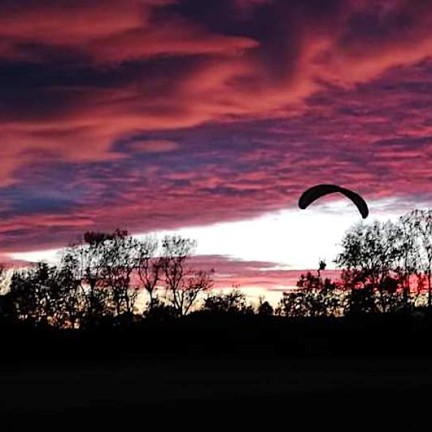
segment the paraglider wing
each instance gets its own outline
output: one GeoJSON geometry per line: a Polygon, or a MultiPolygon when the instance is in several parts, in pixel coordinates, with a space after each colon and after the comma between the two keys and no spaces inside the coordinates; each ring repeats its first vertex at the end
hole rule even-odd
{"type": "Polygon", "coordinates": [[[369,211],[367,204],[363,198],[358,194],[350,190],[336,185],[328,184],[321,184],[312,187],[306,190],[301,196],[298,204],[301,209],[306,209],[309,205],[323,196],[334,193],[340,193],[344,195],[348,198],[355,204],[359,211],[363,219],[367,218],[369,211]]]}

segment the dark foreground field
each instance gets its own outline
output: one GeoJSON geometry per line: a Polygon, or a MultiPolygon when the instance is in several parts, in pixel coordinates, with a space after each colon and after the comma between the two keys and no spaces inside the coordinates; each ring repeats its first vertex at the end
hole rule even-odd
{"type": "Polygon", "coordinates": [[[430,343],[429,322],[403,318],[370,319],[366,322],[328,321],[315,322],[242,319],[204,320],[200,318],[161,325],[140,325],[126,331],[97,331],[90,334],[62,334],[24,330],[5,331],[0,378],[1,424],[27,425],[59,428],[72,427],[133,427],[159,429],[169,426],[178,429],[197,427],[211,430],[218,427],[267,428],[274,425],[285,430],[328,428],[342,430],[430,430],[430,396],[432,389],[432,356],[428,347],[430,343]]]}
{"type": "Polygon", "coordinates": [[[58,421],[67,424],[93,422],[102,425],[144,423],[155,420],[160,427],[166,424],[191,425],[206,418],[208,426],[221,423],[252,424],[256,422],[280,422],[288,426],[294,424],[339,427],[343,425],[349,430],[360,425],[369,427],[381,424],[387,427],[413,427],[430,418],[429,397],[432,386],[432,358],[356,358],[279,360],[274,358],[246,358],[225,356],[220,358],[181,359],[171,358],[147,360],[132,359],[110,364],[56,364],[34,365],[30,364],[10,365],[1,371],[0,378],[3,419],[19,423],[25,422],[58,421]]]}

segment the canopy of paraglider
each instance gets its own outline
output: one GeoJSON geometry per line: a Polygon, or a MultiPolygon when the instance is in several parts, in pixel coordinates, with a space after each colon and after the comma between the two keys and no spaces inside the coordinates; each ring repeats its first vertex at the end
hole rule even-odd
{"type": "Polygon", "coordinates": [[[320,184],[312,187],[306,190],[301,196],[298,203],[300,209],[305,209],[311,204],[322,197],[331,194],[335,193],[339,193],[343,195],[349,199],[354,203],[361,215],[364,220],[368,217],[369,211],[368,206],[365,200],[357,193],[353,191],[337,185],[329,184],[320,184]]]}

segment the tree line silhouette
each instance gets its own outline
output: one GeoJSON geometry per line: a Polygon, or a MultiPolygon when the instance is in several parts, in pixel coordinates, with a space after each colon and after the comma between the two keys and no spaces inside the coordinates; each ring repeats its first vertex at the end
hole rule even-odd
{"type": "Polygon", "coordinates": [[[1,302],[3,314],[10,318],[22,320],[39,325],[49,325],[62,328],[81,328],[91,327],[108,321],[113,323],[128,322],[135,318],[136,306],[140,291],[145,291],[149,298],[146,310],[146,315],[162,314],[172,316],[182,316],[187,314],[197,301],[201,292],[208,291],[212,284],[211,271],[192,270],[188,265],[195,242],[178,236],[167,236],[161,242],[151,237],[140,239],[134,238],[124,230],[117,230],[112,233],[87,232],[79,242],[69,245],[63,253],[58,265],[50,265],[45,262],[40,262],[29,268],[15,271],[12,276],[8,292],[2,296],[1,302]],[[165,295],[163,303],[155,291],[163,289],[165,295]]]}
{"type": "Polygon", "coordinates": [[[301,276],[297,283],[297,290],[284,293],[278,309],[280,314],[288,316],[341,316],[374,313],[406,312],[424,308],[432,309],[432,210],[415,210],[402,216],[395,221],[360,223],[350,228],[345,234],[341,243],[341,251],[335,260],[337,267],[341,269],[341,278],[337,282],[320,276],[325,267],[325,262],[321,262],[316,274],[309,273],[301,276]]]}
{"type": "MultiPolygon", "coordinates": [[[[235,288],[228,292],[214,292],[214,270],[196,270],[191,265],[191,257],[196,244],[193,240],[174,235],[159,240],[153,237],[135,238],[126,231],[118,229],[112,233],[87,232],[80,241],[68,246],[63,252],[58,264],[52,266],[42,261],[26,269],[14,270],[6,291],[0,298],[0,317],[12,321],[23,321],[32,325],[74,329],[84,329],[104,324],[111,325],[128,324],[140,319],[164,320],[182,317],[191,313],[275,316],[295,318],[354,316],[400,312],[426,311],[432,309],[432,210],[414,210],[395,221],[360,223],[346,231],[341,243],[341,251],[334,262],[341,270],[341,279],[333,280],[322,275],[327,263],[321,261],[316,271],[301,275],[295,288],[285,290],[275,309],[262,297],[256,307],[251,305],[242,291],[235,288]],[[137,313],[141,293],[147,293],[142,313],[137,313]]],[[[7,272],[3,267],[1,273],[4,280],[7,272]]]]}

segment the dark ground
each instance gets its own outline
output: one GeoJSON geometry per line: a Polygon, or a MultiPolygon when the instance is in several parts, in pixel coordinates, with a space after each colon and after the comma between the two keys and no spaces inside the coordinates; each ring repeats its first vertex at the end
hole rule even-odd
{"type": "Polygon", "coordinates": [[[301,321],[259,320],[255,317],[215,320],[196,318],[164,324],[139,325],[127,330],[102,330],[84,334],[75,334],[4,328],[0,383],[1,424],[11,423],[16,426],[73,427],[131,427],[163,429],[167,427],[211,429],[223,427],[300,429],[363,430],[430,430],[432,425],[430,402],[432,383],[431,327],[429,321],[404,318],[369,318],[365,321],[301,321]]]}

